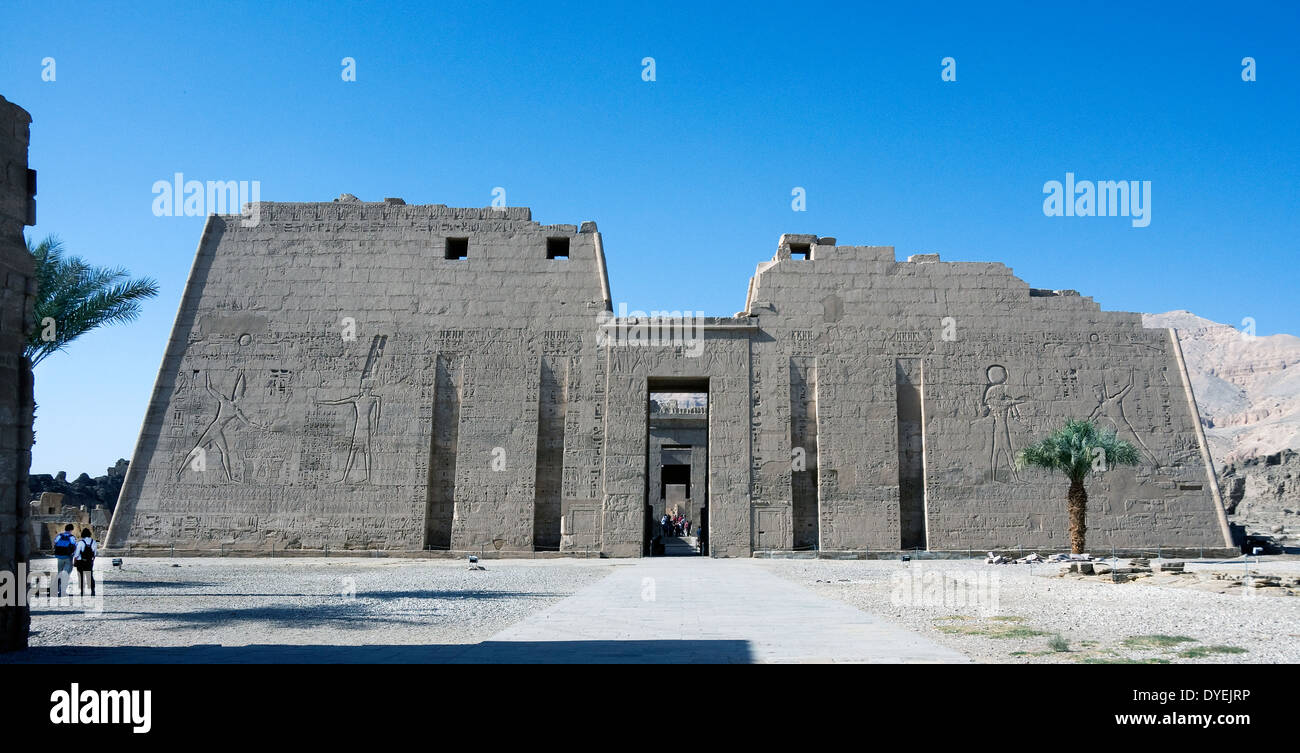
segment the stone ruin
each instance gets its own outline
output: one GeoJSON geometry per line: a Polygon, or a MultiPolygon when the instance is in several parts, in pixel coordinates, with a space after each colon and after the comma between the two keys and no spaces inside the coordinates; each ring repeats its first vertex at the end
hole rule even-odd
{"type": "Polygon", "coordinates": [[[1089,545],[1097,548],[1223,551],[1232,545],[1178,341],[1172,330],[1143,328],[1139,314],[1108,312],[1075,291],[1032,289],[1001,263],[948,263],[929,253],[898,261],[891,246],[839,246],[833,238],[786,234],[750,280],[743,310],[732,317],[696,317],[690,312],[616,312],[596,223],[539,225],[526,207],[467,209],[345,197],[329,203],[262,203],[256,223],[239,216],[211,216],[205,227],[108,537],[110,547],[256,552],[365,550],[641,556],[648,553],[650,520],[667,498],[688,499],[708,534],[707,554],[730,557],[816,551],[822,556],[867,556],[874,552],[1068,548],[1064,479],[1015,467],[1015,452],[1074,417],[1095,419],[1139,447],[1142,465],[1112,470],[1090,482],[1089,545]],[[651,412],[652,394],[705,394],[707,408],[673,418],[651,412]]]}
{"type": "Polygon", "coordinates": [[[103,505],[88,506],[66,504],[63,493],[43,492],[39,499],[31,501],[28,519],[28,551],[51,553],[55,539],[68,523],[73,523],[75,535],[80,536],[83,530],[89,529],[96,540],[107,530],[110,520],[109,510],[103,505]]]}
{"type": "MultiPolygon", "coordinates": [[[[23,238],[23,226],[35,224],[36,172],[27,168],[30,114],[0,96],[0,578],[9,576],[11,595],[23,587],[18,568],[28,560],[28,474],[31,458],[33,410],[33,381],[30,363],[24,356],[25,337],[35,326],[33,311],[36,283],[32,262],[23,238]]],[[[0,651],[26,647],[29,619],[28,606],[0,599],[0,651]]]]}

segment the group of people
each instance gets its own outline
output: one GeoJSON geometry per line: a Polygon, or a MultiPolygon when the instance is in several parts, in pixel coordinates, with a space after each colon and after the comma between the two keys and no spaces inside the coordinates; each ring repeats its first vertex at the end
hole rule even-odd
{"type": "Polygon", "coordinates": [[[58,569],[57,579],[57,592],[59,597],[63,597],[71,581],[71,574],[74,568],[78,571],[79,592],[84,595],[89,584],[89,595],[95,595],[95,583],[93,570],[95,557],[97,556],[97,545],[89,528],[84,528],[79,539],[74,534],[75,526],[70,523],[65,526],[65,530],[56,537],[53,547],[58,569]]]}
{"type": "Polygon", "coordinates": [[[662,535],[667,536],[690,536],[691,532],[692,522],[680,514],[673,516],[666,514],[661,517],[660,523],[662,535]]]}

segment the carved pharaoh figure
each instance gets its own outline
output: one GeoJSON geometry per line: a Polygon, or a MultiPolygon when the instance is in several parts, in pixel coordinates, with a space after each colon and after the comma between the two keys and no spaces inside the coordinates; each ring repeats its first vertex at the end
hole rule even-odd
{"type": "Polygon", "coordinates": [[[1120,438],[1131,440],[1139,450],[1145,462],[1159,469],[1161,465],[1156,458],[1154,453],[1134,428],[1127,417],[1124,401],[1134,388],[1135,376],[1134,370],[1130,369],[1124,386],[1114,385],[1114,390],[1105,378],[1098,389],[1099,403],[1088,418],[1104,428],[1114,429],[1120,438]]]}
{"type": "Polygon", "coordinates": [[[341,405],[350,404],[354,411],[353,420],[346,465],[339,483],[346,482],[359,453],[363,456],[365,482],[370,480],[372,461],[371,445],[381,414],[381,397],[372,393],[373,385],[371,379],[362,379],[360,392],[353,396],[337,400],[316,400],[319,405],[341,405]]]}
{"type": "Polygon", "coordinates": [[[200,452],[209,447],[215,448],[220,457],[227,481],[233,481],[232,466],[235,460],[230,448],[230,444],[225,432],[228,425],[237,419],[253,427],[266,428],[248,418],[236,404],[246,393],[246,382],[243,370],[238,372],[230,397],[226,396],[212,386],[209,373],[205,375],[205,390],[218,401],[217,414],[188,453],[177,472],[177,478],[189,466],[196,453],[200,452]]]}
{"type": "Polygon", "coordinates": [[[1021,419],[1019,408],[1027,400],[1011,396],[1006,388],[1007,372],[1004,366],[994,364],[986,370],[987,383],[983,393],[980,411],[980,416],[993,418],[990,451],[990,476],[993,481],[1004,481],[998,477],[999,465],[1004,465],[1011,481],[1019,482],[1020,478],[1015,465],[1015,455],[1011,440],[1010,425],[1010,418],[1021,419]]]}

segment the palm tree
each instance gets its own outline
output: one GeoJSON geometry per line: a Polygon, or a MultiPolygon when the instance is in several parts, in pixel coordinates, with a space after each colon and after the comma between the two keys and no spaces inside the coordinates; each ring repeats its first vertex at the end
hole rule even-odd
{"type": "Polygon", "coordinates": [[[1102,472],[1119,465],[1138,465],[1139,455],[1135,446],[1126,441],[1118,439],[1114,430],[1099,429],[1092,421],[1071,419],[1061,428],[1039,442],[1023,449],[1016,456],[1017,468],[1031,466],[1064,473],[1070,481],[1068,496],[1069,530],[1072,553],[1083,554],[1085,547],[1087,495],[1084,485],[1085,478],[1094,471],[1102,472]]]}
{"type": "Polygon", "coordinates": [[[141,302],[158,294],[158,285],[152,278],[130,279],[126,269],[93,267],[78,257],[64,257],[62,242],[54,236],[48,236],[35,246],[29,238],[26,243],[35,265],[37,286],[35,310],[36,328],[28,337],[25,352],[33,367],[53,353],[65,349],[68,344],[83,334],[104,325],[133,321],[139,316],[141,302]]]}

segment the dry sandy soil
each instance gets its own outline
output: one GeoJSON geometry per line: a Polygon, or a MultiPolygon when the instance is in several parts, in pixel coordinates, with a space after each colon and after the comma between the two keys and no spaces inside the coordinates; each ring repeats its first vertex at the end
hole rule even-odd
{"type": "Polygon", "coordinates": [[[983,662],[1036,663],[1300,663],[1300,587],[1242,588],[1234,578],[1248,572],[1277,574],[1293,585],[1300,576],[1300,558],[1266,557],[1257,562],[1187,563],[1185,575],[1154,575],[1118,584],[1108,577],[1064,574],[1061,565],[987,565],[980,561],[885,561],[775,560],[764,563],[777,574],[796,581],[823,595],[874,613],[983,662]],[[1049,641],[1059,634],[1068,650],[1054,650],[1049,641]]]}

